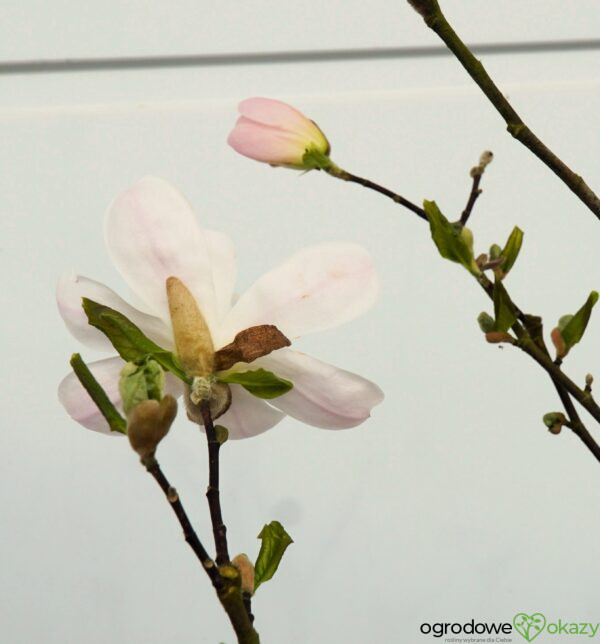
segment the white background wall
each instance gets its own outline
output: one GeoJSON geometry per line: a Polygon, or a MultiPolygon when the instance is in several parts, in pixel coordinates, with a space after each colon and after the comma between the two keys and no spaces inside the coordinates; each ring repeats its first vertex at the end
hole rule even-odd
{"type": "MultiPolygon", "coordinates": [[[[12,644],[233,642],[229,627],[167,506],[125,442],[84,431],[65,415],[54,393],[77,343],[65,331],[53,303],[57,276],[72,269],[126,291],[108,261],[101,236],[103,211],[113,196],[143,174],[159,174],[174,182],[192,201],[202,224],[229,232],[238,247],[240,290],[302,245],[337,239],[357,240],[372,252],[383,279],[383,295],[373,312],[341,329],[303,340],[299,348],[378,381],[387,397],[366,425],[344,432],[325,432],[287,420],[259,438],[226,445],[222,453],[222,497],[232,552],[258,553],[257,533],[264,522],[279,518],[295,539],[275,580],[261,587],[254,604],[261,641],[282,644],[427,641],[418,628],[424,621],[511,621],[516,612],[542,612],[551,620],[598,621],[600,466],[569,432],[551,437],[541,424],[541,414],[560,407],[548,378],[520,353],[485,344],[474,319],[490,305],[464,271],[438,258],[423,222],[384,199],[314,172],[306,176],[253,163],[236,155],[223,143],[236,117],[236,102],[250,95],[273,96],[297,105],[325,129],[339,165],[396,189],[412,199],[434,198],[450,218],[459,216],[470,188],[468,171],[485,147],[495,151],[472,222],[478,252],[503,242],[515,223],[525,230],[525,245],[507,284],[523,309],[543,315],[549,330],[561,314],[575,311],[599,282],[600,223],[543,166],[505,133],[503,123],[451,57],[389,60],[0,75],[0,177],[3,362],[1,454],[0,641],[12,644]]],[[[0,23],[0,61],[436,45],[416,14],[404,2],[225,2],[48,3],[31,1],[6,3],[0,23]]],[[[598,190],[599,51],[484,56],[487,67],[531,127],[598,190]]],[[[600,19],[595,0],[485,3],[445,0],[447,14],[467,41],[480,43],[592,38],[598,33],[600,19]]],[[[204,445],[182,418],[161,450],[161,460],[208,544],[210,529],[204,495],[206,476],[204,445]]],[[[565,366],[576,382],[597,369],[600,336],[598,317],[565,366]]]]}

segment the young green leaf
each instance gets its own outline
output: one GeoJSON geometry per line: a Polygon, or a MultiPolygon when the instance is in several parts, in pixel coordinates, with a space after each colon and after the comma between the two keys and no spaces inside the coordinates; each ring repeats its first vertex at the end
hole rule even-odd
{"type": "Polygon", "coordinates": [[[591,315],[592,309],[598,300],[598,292],[592,291],[584,304],[570,319],[566,320],[566,324],[559,330],[564,341],[567,353],[572,347],[580,341],[585,331],[591,315]]]}
{"type": "Polygon", "coordinates": [[[218,375],[218,381],[231,384],[238,384],[242,386],[250,393],[259,398],[270,399],[283,395],[293,388],[293,383],[277,376],[271,372],[261,368],[256,370],[241,372],[222,373],[218,375]]]}
{"type": "Polygon", "coordinates": [[[87,298],[82,298],[83,308],[88,318],[89,324],[97,328],[106,335],[120,356],[127,362],[139,363],[149,356],[155,359],[165,370],[169,371],[185,382],[190,381],[178,364],[174,355],[153,342],[132,322],[124,315],[111,308],[93,301],[87,298]]]}
{"type": "Polygon", "coordinates": [[[517,258],[521,248],[524,234],[522,230],[515,226],[512,231],[501,253],[505,260],[501,267],[502,273],[504,277],[510,270],[514,264],[517,258]]]}
{"type": "Polygon", "coordinates": [[[259,554],[255,564],[254,589],[255,591],[262,583],[271,579],[277,570],[286,549],[293,541],[281,524],[277,521],[273,521],[265,525],[257,537],[262,540],[262,542],[259,554]]]}
{"type": "Polygon", "coordinates": [[[116,409],[79,354],[75,353],[71,358],[70,363],[77,378],[90,396],[107,422],[111,430],[125,434],[127,425],[125,420],[116,409]]]}
{"type": "Polygon", "coordinates": [[[516,312],[513,304],[508,294],[501,281],[497,278],[494,284],[493,299],[494,303],[495,325],[495,331],[507,332],[515,322],[517,318],[516,312]]]}
{"type": "Polygon", "coordinates": [[[462,264],[466,269],[474,275],[479,275],[480,271],[475,262],[472,246],[472,237],[469,238],[468,231],[459,225],[451,224],[438,208],[435,202],[425,200],[424,203],[424,209],[430,225],[431,235],[434,242],[441,256],[451,261],[462,264]]]}

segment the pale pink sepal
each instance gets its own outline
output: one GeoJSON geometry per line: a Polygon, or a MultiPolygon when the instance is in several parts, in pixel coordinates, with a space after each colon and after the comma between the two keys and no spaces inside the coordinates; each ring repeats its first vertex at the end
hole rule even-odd
{"type": "Polygon", "coordinates": [[[225,426],[229,431],[229,437],[234,440],[256,436],[272,428],[284,418],[285,414],[269,405],[265,401],[254,396],[246,391],[239,385],[230,385],[232,394],[232,403],[230,409],[222,416],[216,419],[215,423],[225,426]]]}

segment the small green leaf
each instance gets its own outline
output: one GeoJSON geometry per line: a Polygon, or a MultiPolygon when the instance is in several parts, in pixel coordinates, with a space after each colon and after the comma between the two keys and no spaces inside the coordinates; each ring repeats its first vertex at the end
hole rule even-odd
{"type": "Polygon", "coordinates": [[[148,355],[155,359],[165,370],[169,371],[185,382],[189,383],[189,379],[178,364],[174,355],[153,342],[133,323],[124,315],[111,308],[93,301],[87,298],[82,298],[83,308],[88,318],[89,324],[97,328],[106,335],[116,350],[123,359],[128,362],[141,363],[148,355]]]}
{"type": "Polygon", "coordinates": [[[460,224],[451,224],[441,212],[435,202],[424,200],[424,207],[425,213],[429,221],[432,238],[441,256],[451,261],[461,264],[471,273],[476,276],[481,273],[475,262],[472,247],[472,236],[468,230],[463,228],[460,224]]]}
{"type": "Polygon", "coordinates": [[[584,304],[560,330],[566,347],[567,352],[576,344],[580,341],[585,331],[591,315],[592,309],[598,300],[598,292],[592,291],[584,304]]]}
{"type": "Polygon", "coordinates": [[[501,281],[497,278],[494,284],[493,299],[494,303],[495,323],[495,331],[507,332],[515,322],[517,318],[516,312],[513,304],[508,294],[501,281]]]}
{"type": "Polygon", "coordinates": [[[505,260],[501,267],[502,275],[506,275],[510,270],[514,264],[520,252],[524,234],[522,230],[515,226],[512,231],[501,253],[505,260]]]}
{"type": "Polygon", "coordinates": [[[254,587],[255,591],[262,583],[271,579],[277,570],[286,549],[293,541],[281,524],[277,521],[273,521],[265,525],[257,537],[262,540],[260,551],[254,567],[255,568],[254,587]]]}
{"type": "Polygon", "coordinates": [[[238,384],[242,386],[249,392],[258,398],[269,399],[275,398],[289,392],[293,387],[293,383],[277,376],[273,372],[262,369],[243,372],[229,372],[222,373],[217,376],[218,381],[231,384],[238,384]]]}
{"type": "Polygon", "coordinates": [[[75,353],[71,358],[70,363],[78,379],[90,396],[107,422],[111,430],[122,433],[126,433],[126,422],[116,409],[101,386],[97,381],[79,354],[75,353]]]}
{"type": "Polygon", "coordinates": [[[147,358],[140,364],[130,362],[126,363],[120,373],[119,386],[119,390],[125,413],[129,414],[130,410],[141,402],[151,399],[159,402],[162,400],[165,381],[165,372],[155,359],[147,358]]]}

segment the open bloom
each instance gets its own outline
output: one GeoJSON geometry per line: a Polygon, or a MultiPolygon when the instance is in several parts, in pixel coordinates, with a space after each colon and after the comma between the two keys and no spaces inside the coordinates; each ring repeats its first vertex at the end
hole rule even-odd
{"type": "Polygon", "coordinates": [[[320,166],[320,162],[326,161],[330,150],[329,144],[325,136],[316,124],[288,104],[270,98],[249,98],[239,104],[240,117],[228,138],[228,144],[241,154],[256,160],[274,165],[279,165],[299,169],[309,169],[320,166]]]}
{"type": "MultiPolygon", "coordinates": [[[[112,261],[136,296],[136,302],[144,311],[127,303],[108,287],[82,276],[68,275],[59,280],[57,299],[60,312],[68,328],[75,337],[90,347],[114,351],[106,337],[89,324],[81,305],[81,298],[86,297],[123,313],[157,344],[173,352],[175,347],[165,284],[173,276],[187,287],[205,318],[215,350],[228,345],[241,330],[264,324],[276,325],[289,339],[336,326],[361,314],[373,304],[378,290],[378,281],[370,256],[358,245],[347,243],[326,243],[304,249],[258,280],[236,301],[233,296],[236,268],[231,240],[223,234],[200,228],[187,201],[169,183],[157,178],[144,178],[119,196],[108,209],[105,225],[105,238],[112,261]]],[[[243,438],[256,435],[276,425],[286,414],[314,426],[333,429],[353,427],[364,421],[383,397],[381,390],[372,382],[288,348],[282,348],[247,365],[235,366],[240,370],[263,368],[291,381],[294,386],[288,393],[268,401],[254,397],[239,385],[231,384],[232,404],[218,422],[228,427],[230,438],[243,438]]],[[[59,398],[70,415],[87,428],[109,433],[108,425],[73,373],[59,384],[59,398]]],[[[118,387],[119,375],[124,363],[120,357],[110,357],[88,365],[116,407],[121,407],[118,387]]],[[[183,383],[167,373],[165,392],[177,396],[183,392],[183,383]]]]}

